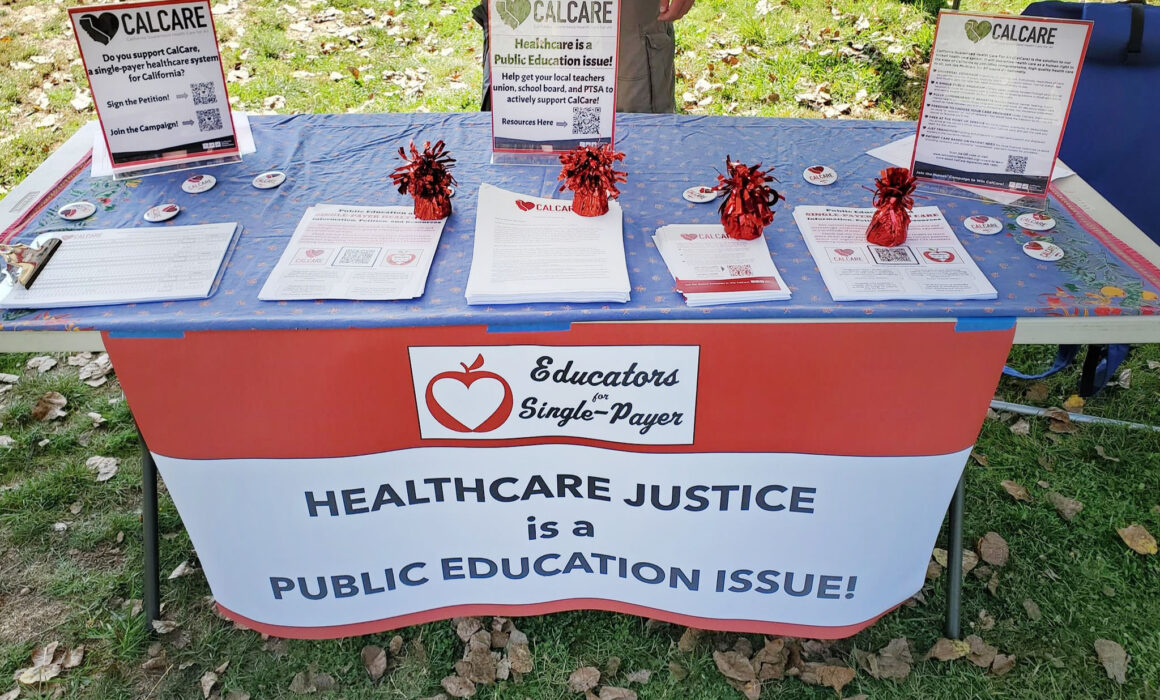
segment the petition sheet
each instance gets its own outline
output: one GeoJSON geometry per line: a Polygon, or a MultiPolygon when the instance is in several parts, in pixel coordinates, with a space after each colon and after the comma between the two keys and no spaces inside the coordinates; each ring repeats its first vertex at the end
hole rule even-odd
{"type": "Polygon", "coordinates": [[[877,246],[866,242],[866,232],[875,210],[871,208],[847,208],[816,206],[799,206],[794,208],[794,217],[834,301],[873,300],[945,300],[997,298],[997,292],[964,249],[936,206],[913,208],[906,243],[895,247],[877,246]]]}
{"type": "Polygon", "coordinates": [[[739,240],[728,237],[721,225],[670,225],[658,229],[653,237],[654,243],[673,275],[677,290],[687,295],[720,295],[715,300],[730,299],[732,295],[738,295],[737,301],[784,299],[790,298],[790,293],[773,262],[764,236],[751,240],[739,240]]]}
{"type": "Polygon", "coordinates": [[[444,225],[446,220],[426,221],[415,218],[411,206],[373,207],[330,205],[318,205],[308,209],[259,294],[261,300],[343,299],[350,300],[381,300],[412,299],[422,295],[444,225]]]}

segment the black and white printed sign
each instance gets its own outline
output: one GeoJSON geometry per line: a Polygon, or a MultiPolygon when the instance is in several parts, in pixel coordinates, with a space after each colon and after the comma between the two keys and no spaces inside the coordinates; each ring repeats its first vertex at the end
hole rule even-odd
{"type": "Polygon", "coordinates": [[[627,444],[676,445],[693,443],[698,371],[699,348],[695,346],[552,347],[548,346],[490,346],[486,347],[411,347],[409,351],[421,436],[425,439],[462,439],[495,440],[535,437],[578,437],[627,444]]]}
{"type": "Polygon", "coordinates": [[[503,152],[572,150],[582,145],[610,143],[613,139],[619,10],[619,0],[488,0],[493,128],[493,150],[503,152]]]}
{"type": "Polygon", "coordinates": [[[69,13],[115,172],[147,169],[164,164],[208,160],[239,153],[231,114],[209,0],[167,0],[158,2],[71,8],[69,13]]]}

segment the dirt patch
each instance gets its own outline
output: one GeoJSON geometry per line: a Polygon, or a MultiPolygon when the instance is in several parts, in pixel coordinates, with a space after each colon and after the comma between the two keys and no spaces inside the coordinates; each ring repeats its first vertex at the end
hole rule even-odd
{"type": "Polygon", "coordinates": [[[46,630],[58,624],[64,617],[68,607],[62,602],[42,597],[33,592],[19,593],[0,595],[0,643],[19,644],[35,640],[46,630]]]}

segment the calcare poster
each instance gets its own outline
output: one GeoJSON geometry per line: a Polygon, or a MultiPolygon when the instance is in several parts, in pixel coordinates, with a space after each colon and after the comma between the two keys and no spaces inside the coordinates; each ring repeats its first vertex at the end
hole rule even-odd
{"type": "Polygon", "coordinates": [[[638,614],[702,628],[828,638],[851,635],[919,591],[949,501],[975,440],[1010,346],[1013,328],[958,328],[954,322],[886,323],[708,323],[574,324],[569,331],[502,332],[482,326],[186,333],[183,338],[104,338],[135,416],[195,547],[222,613],[264,633],[297,638],[341,637],[463,615],[522,615],[591,608],[638,614]],[[852,358],[851,346],[876,349],[852,358]]]}
{"type": "Polygon", "coordinates": [[[945,11],[940,12],[911,168],[917,179],[1044,197],[1059,148],[1091,28],[1091,22],[961,13],[945,11]]]}
{"type": "Polygon", "coordinates": [[[556,151],[571,150],[583,145],[610,143],[613,138],[619,10],[619,0],[488,0],[489,18],[493,140],[494,152],[556,151]]]}
{"type": "Polygon", "coordinates": [[[169,1],[71,8],[69,13],[115,172],[214,159],[239,153],[230,109],[209,0],[173,0],[169,1]]]}

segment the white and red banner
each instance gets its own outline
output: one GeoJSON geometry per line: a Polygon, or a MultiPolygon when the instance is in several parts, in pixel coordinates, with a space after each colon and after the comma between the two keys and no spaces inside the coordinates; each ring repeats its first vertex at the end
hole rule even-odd
{"type": "Polygon", "coordinates": [[[931,549],[1009,349],[1013,329],[960,331],[946,323],[733,324],[585,324],[566,332],[489,333],[483,327],[196,333],[173,339],[105,339],[128,397],[224,613],[264,632],[287,637],[320,638],[360,634],[464,614],[536,614],[584,607],[640,614],[705,628],[840,638],[865,627],[920,589],[931,549]]]}

